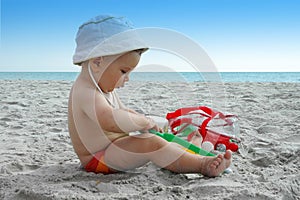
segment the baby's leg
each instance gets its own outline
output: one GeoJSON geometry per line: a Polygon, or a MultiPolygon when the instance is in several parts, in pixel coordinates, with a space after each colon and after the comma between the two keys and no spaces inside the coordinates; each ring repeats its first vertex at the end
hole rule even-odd
{"type": "Polygon", "coordinates": [[[171,171],[181,173],[201,173],[208,176],[217,176],[229,166],[231,161],[231,152],[226,152],[225,156],[221,155],[217,157],[205,157],[189,153],[184,150],[177,145],[169,142],[155,135],[146,133],[139,136],[130,136],[119,139],[115,141],[106,149],[105,158],[106,164],[113,168],[121,171],[125,171],[142,166],[148,162],[151,161],[160,167],[165,168],[171,171]]]}

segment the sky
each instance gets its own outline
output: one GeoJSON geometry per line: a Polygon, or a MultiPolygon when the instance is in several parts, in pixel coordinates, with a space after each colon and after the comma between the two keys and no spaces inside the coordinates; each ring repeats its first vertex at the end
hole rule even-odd
{"type": "MultiPolygon", "coordinates": [[[[137,28],[150,27],[164,28],[175,31],[188,37],[202,47],[220,72],[300,72],[300,1],[296,0],[158,0],[0,0],[1,4],[0,55],[0,71],[71,71],[79,71],[80,67],[72,65],[72,58],[75,48],[75,37],[79,26],[90,18],[100,14],[113,14],[129,18],[137,28]]],[[[180,71],[194,71],[190,65],[179,57],[166,52],[151,49],[141,57],[140,65],[148,65],[171,66],[180,71]]]]}

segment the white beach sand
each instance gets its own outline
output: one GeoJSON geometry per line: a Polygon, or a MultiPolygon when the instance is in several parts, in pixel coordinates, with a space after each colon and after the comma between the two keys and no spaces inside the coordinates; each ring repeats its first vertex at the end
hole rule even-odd
{"type": "MultiPolygon", "coordinates": [[[[151,163],[131,173],[124,173],[109,175],[86,173],[80,167],[79,161],[74,152],[68,135],[67,122],[67,108],[68,96],[72,83],[67,81],[0,81],[0,191],[0,199],[153,199],[285,199],[300,199],[300,83],[233,83],[219,84],[217,88],[226,93],[218,92],[221,109],[239,115],[241,130],[241,137],[245,151],[244,155],[233,153],[232,173],[215,178],[207,178],[197,174],[176,174],[158,168],[151,163]]],[[[211,96],[215,92],[207,90],[207,85],[203,83],[170,83],[166,84],[154,83],[141,83],[133,82],[118,91],[125,104],[132,108],[145,113],[164,117],[167,112],[186,106],[205,105],[214,106],[211,96]]]]}

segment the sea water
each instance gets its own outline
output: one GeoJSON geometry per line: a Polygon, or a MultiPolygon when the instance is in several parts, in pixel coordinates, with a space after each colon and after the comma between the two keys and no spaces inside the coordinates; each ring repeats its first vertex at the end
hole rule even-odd
{"type": "MultiPolygon", "coordinates": [[[[187,72],[132,72],[130,76],[130,81],[144,81],[167,82],[206,82],[210,81],[217,82],[295,82],[300,83],[300,72],[231,72],[209,73],[187,72]]],[[[0,72],[0,80],[61,80],[74,81],[77,77],[79,73],[77,72],[0,72]]]]}

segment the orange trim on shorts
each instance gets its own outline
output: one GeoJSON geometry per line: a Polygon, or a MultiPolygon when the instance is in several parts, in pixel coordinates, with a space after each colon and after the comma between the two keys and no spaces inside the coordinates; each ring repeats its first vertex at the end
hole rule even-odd
{"type": "Polygon", "coordinates": [[[105,164],[104,159],[105,150],[103,151],[97,152],[91,160],[85,167],[85,170],[88,172],[100,173],[107,174],[111,174],[117,172],[110,168],[105,164]]]}

